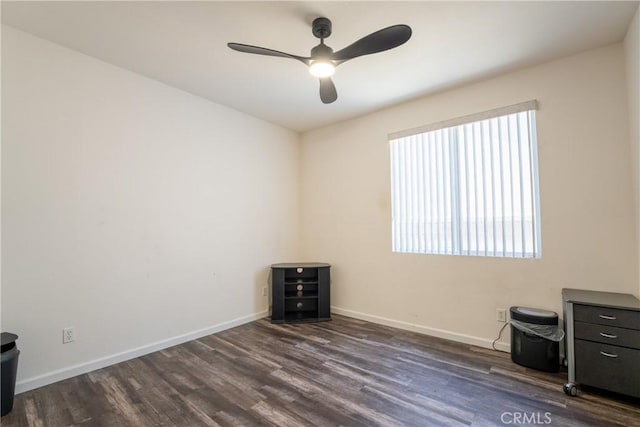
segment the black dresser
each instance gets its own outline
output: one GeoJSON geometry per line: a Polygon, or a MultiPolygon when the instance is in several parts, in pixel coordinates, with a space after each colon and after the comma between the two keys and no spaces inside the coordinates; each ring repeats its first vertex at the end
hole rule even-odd
{"type": "Polygon", "coordinates": [[[281,263],[271,265],[272,305],[271,323],[293,323],[326,321],[331,320],[330,309],[330,265],[323,263],[281,263]]]}
{"type": "Polygon", "coordinates": [[[564,387],[564,392],[574,397],[577,393],[577,384],[587,385],[618,393],[640,398],[640,300],[629,294],[601,292],[573,289],[562,289],[566,339],[566,353],[568,368],[568,381],[564,387]]]}

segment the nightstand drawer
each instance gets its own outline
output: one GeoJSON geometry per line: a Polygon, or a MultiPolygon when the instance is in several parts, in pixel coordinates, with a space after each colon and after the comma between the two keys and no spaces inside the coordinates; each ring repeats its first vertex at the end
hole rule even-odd
{"type": "Polygon", "coordinates": [[[588,323],[580,322],[576,321],[574,327],[575,338],[602,343],[610,345],[621,346],[636,349],[640,349],[640,330],[635,330],[588,323]]]}
{"type": "Polygon", "coordinates": [[[301,279],[312,279],[317,280],[318,273],[316,268],[307,268],[299,267],[297,268],[289,268],[285,269],[285,280],[287,281],[301,279]]]}
{"type": "Polygon", "coordinates": [[[631,349],[575,339],[575,363],[576,375],[580,383],[640,398],[640,350],[631,349]]]}
{"type": "Polygon", "coordinates": [[[285,300],[285,311],[290,312],[294,312],[313,311],[317,311],[318,307],[317,298],[289,298],[285,300]]]}
{"type": "Polygon", "coordinates": [[[617,327],[621,327],[631,329],[640,330],[640,311],[626,310],[603,307],[586,305],[580,305],[576,304],[574,307],[574,320],[577,321],[617,327]]]}

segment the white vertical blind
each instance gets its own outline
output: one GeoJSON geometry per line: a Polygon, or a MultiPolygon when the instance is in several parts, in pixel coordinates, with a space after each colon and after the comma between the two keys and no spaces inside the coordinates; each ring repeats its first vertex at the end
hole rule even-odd
{"type": "Polygon", "coordinates": [[[511,106],[504,115],[490,114],[488,118],[408,135],[401,133],[390,138],[392,193],[392,242],[394,252],[434,254],[537,258],[541,256],[539,200],[535,119],[535,100],[516,110],[511,106]]]}

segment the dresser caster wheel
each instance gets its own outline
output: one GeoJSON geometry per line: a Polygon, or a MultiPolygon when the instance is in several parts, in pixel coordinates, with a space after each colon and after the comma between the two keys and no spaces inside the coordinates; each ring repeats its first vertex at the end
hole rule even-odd
{"type": "Polygon", "coordinates": [[[563,389],[565,393],[566,394],[570,396],[575,397],[577,394],[577,386],[573,383],[569,382],[564,384],[563,389]]]}

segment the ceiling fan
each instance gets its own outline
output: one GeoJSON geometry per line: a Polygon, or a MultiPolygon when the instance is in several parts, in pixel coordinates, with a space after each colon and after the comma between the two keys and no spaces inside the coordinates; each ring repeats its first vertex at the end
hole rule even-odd
{"type": "Polygon", "coordinates": [[[312,22],[312,32],[314,36],[320,39],[320,44],[311,49],[310,56],[306,57],[299,56],[261,47],[237,43],[227,43],[228,47],[240,52],[295,59],[307,65],[311,74],[319,78],[320,86],[320,97],[323,103],[328,104],[333,102],[338,98],[335,86],[331,79],[337,66],[351,59],[388,50],[399,46],[408,41],[412,34],[411,28],[407,25],[394,25],[374,32],[360,39],[348,46],[336,52],[330,47],[324,44],[324,39],[330,37],[332,30],[332,25],[330,19],[323,17],[319,17],[312,22]]]}

